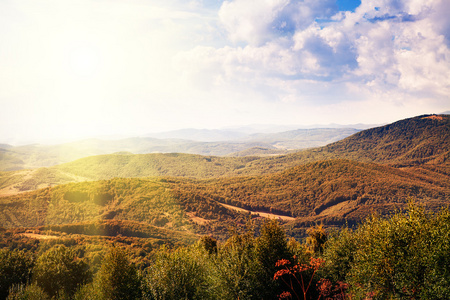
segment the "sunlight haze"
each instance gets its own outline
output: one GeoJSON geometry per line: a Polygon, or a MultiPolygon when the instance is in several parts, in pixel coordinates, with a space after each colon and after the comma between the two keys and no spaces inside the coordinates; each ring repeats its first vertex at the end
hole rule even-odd
{"type": "Polygon", "coordinates": [[[302,125],[319,124],[379,124],[417,115],[448,111],[450,106],[450,3],[444,0],[419,1],[401,0],[348,1],[240,0],[227,1],[211,0],[184,1],[54,0],[6,0],[0,2],[0,143],[22,143],[63,139],[67,140],[97,136],[136,136],[154,132],[186,128],[219,128],[252,124],[302,125]]]}

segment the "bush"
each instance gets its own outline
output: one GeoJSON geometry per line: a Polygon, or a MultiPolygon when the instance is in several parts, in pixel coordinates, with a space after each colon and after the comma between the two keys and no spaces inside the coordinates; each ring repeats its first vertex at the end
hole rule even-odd
{"type": "Polygon", "coordinates": [[[10,292],[6,300],[50,300],[50,297],[44,292],[42,288],[41,288],[35,284],[29,285],[26,286],[22,284],[22,285],[13,286],[10,290],[10,292]]]}

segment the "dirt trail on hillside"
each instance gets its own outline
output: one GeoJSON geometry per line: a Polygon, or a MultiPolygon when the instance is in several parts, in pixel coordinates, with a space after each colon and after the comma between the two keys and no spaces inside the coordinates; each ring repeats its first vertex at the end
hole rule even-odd
{"type": "Polygon", "coordinates": [[[274,219],[281,219],[286,221],[290,221],[295,220],[295,218],[287,216],[280,215],[269,213],[261,212],[257,212],[248,210],[234,206],[221,203],[218,203],[221,205],[226,208],[241,212],[248,212],[252,214],[253,215],[258,215],[262,217],[274,219]]]}
{"type": "Polygon", "coordinates": [[[22,235],[27,237],[41,240],[56,239],[61,238],[57,236],[56,236],[40,234],[30,233],[23,233],[22,235]]]}

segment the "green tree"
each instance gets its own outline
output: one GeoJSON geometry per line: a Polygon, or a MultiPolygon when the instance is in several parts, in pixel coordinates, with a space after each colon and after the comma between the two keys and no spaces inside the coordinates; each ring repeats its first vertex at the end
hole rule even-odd
{"type": "Polygon", "coordinates": [[[376,216],[370,217],[354,231],[344,229],[338,234],[332,235],[325,245],[323,256],[327,262],[321,275],[333,281],[344,281],[350,284],[352,293],[356,298],[397,299],[446,299],[450,293],[450,213],[446,208],[437,214],[429,213],[419,206],[411,202],[406,213],[397,213],[387,218],[376,216]]]}
{"type": "Polygon", "coordinates": [[[207,274],[209,258],[208,252],[199,245],[195,245],[185,248],[180,248],[174,251],[171,251],[164,248],[157,253],[154,262],[149,268],[145,281],[146,296],[150,299],[205,299],[209,298],[209,285],[207,281],[207,274]]]}
{"type": "Polygon", "coordinates": [[[199,241],[200,246],[206,250],[209,254],[217,253],[217,240],[214,238],[210,236],[202,236],[199,241]]]}
{"type": "Polygon", "coordinates": [[[127,260],[127,255],[125,251],[117,247],[112,247],[105,256],[98,274],[97,274],[95,287],[100,295],[101,299],[121,300],[134,299],[139,299],[141,296],[141,287],[140,289],[141,281],[139,275],[135,266],[127,260]]]}
{"type": "Polygon", "coordinates": [[[308,236],[306,240],[306,244],[310,251],[317,254],[321,254],[326,241],[327,241],[327,233],[323,225],[324,224],[320,224],[310,228],[307,231],[308,236]]]}
{"type": "Polygon", "coordinates": [[[425,257],[428,263],[427,265],[429,270],[424,278],[424,285],[426,288],[421,290],[421,297],[424,299],[443,299],[450,295],[450,212],[448,208],[440,211],[438,215],[433,219],[430,227],[429,236],[430,239],[427,257],[425,257]]]}
{"type": "Polygon", "coordinates": [[[62,246],[54,246],[48,250],[37,259],[36,264],[33,270],[33,281],[40,287],[51,297],[61,294],[73,295],[79,287],[88,282],[92,279],[88,264],[83,260],[78,258],[73,249],[62,246]]]}
{"type": "Polygon", "coordinates": [[[277,220],[273,219],[265,222],[261,228],[260,235],[256,240],[255,246],[255,250],[257,258],[261,264],[263,271],[260,280],[265,289],[264,290],[263,298],[274,298],[281,292],[281,288],[278,282],[272,279],[277,269],[276,262],[282,259],[292,260],[293,256],[288,249],[287,237],[284,230],[279,224],[277,220]]]}
{"type": "Polygon", "coordinates": [[[229,238],[225,244],[219,247],[217,255],[213,259],[212,279],[214,295],[219,299],[261,299],[265,292],[266,288],[261,279],[265,277],[264,268],[258,258],[255,244],[254,231],[248,230],[243,234],[239,234],[235,233],[229,238]]]}
{"type": "Polygon", "coordinates": [[[326,242],[322,256],[325,260],[325,264],[323,268],[319,270],[319,274],[323,277],[335,282],[347,282],[349,273],[353,265],[354,258],[359,246],[359,242],[355,233],[349,228],[345,227],[338,231],[334,231],[329,234],[327,242],[326,242]]]}
{"type": "Polygon", "coordinates": [[[23,251],[16,250],[2,249],[0,252],[0,299],[4,299],[8,296],[8,291],[12,285],[17,285],[26,283],[30,278],[32,269],[34,264],[34,260],[32,256],[28,253],[23,251]]]}

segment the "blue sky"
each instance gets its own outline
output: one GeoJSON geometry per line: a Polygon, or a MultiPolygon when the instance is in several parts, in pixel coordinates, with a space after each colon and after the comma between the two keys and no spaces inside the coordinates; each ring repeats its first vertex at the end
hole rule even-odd
{"type": "Polygon", "coordinates": [[[194,0],[190,1],[180,0],[0,0],[0,142],[18,143],[112,135],[141,135],[145,133],[183,128],[219,128],[252,124],[303,125],[337,123],[343,124],[362,123],[379,124],[427,113],[438,113],[450,110],[450,2],[446,0],[364,0],[360,1],[310,0],[194,0]]]}
{"type": "Polygon", "coordinates": [[[340,11],[350,11],[354,12],[357,7],[361,4],[361,1],[347,0],[338,0],[337,3],[338,6],[340,11]]]}

